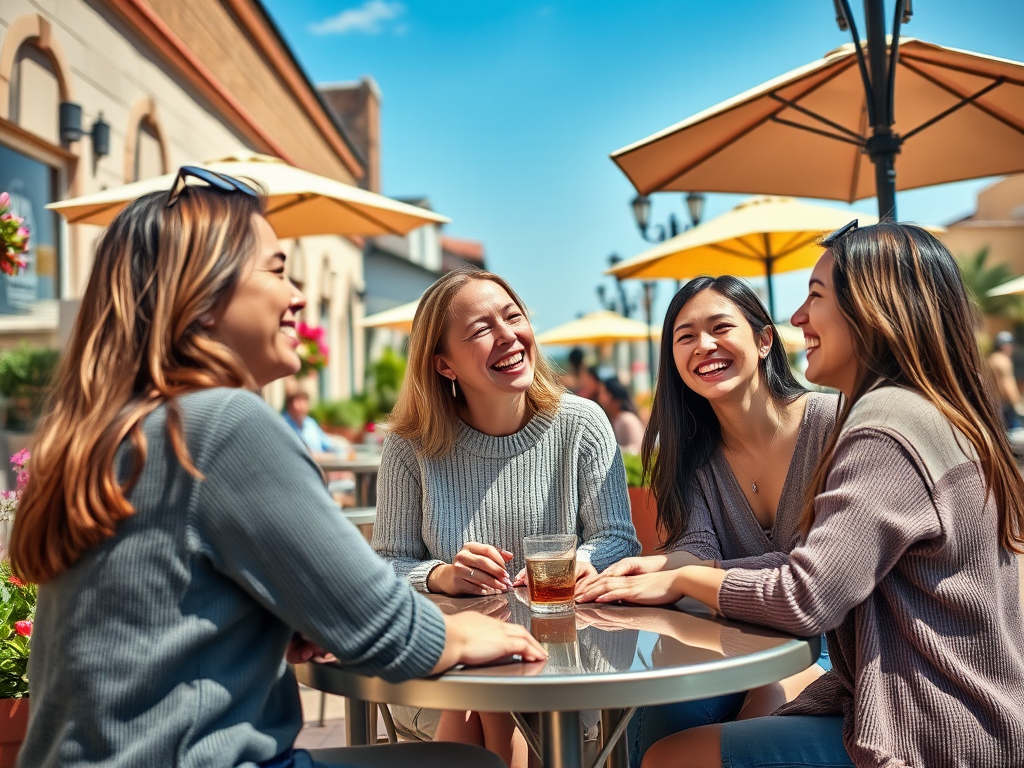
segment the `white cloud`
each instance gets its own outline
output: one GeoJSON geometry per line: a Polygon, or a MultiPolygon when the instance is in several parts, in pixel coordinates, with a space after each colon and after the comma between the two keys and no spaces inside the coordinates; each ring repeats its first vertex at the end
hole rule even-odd
{"type": "Polygon", "coordinates": [[[362,6],[345,10],[334,16],[310,25],[308,30],[315,35],[359,33],[374,35],[383,31],[385,23],[397,19],[405,13],[406,7],[400,2],[389,2],[385,0],[367,0],[362,6]]]}

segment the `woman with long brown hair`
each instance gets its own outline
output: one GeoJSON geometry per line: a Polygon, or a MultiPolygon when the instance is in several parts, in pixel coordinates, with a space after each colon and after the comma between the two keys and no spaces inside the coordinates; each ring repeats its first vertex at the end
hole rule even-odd
{"type": "Polygon", "coordinates": [[[780,567],[723,570],[692,565],[668,572],[604,579],[587,598],[659,603],[691,595],[731,618],[759,623],[800,635],[826,633],[834,667],[771,717],[696,728],[661,740],[647,753],[644,768],[679,765],[683,753],[691,766],[810,766],[981,765],[1003,768],[1019,767],[1024,748],[1024,637],[1016,556],[1024,550],[1024,485],[1002,428],[974,336],[974,314],[955,260],[943,245],[922,228],[888,222],[858,230],[853,222],[822,242],[827,248],[811,274],[809,296],[792,320],[803,329],[808,349],[808,380],[840,389],[847,401],[810,486],[802,520],[803,541],[780,567]]]}
{"type": "MultiPolygon", "coordinates": [[[[482,616],[444,617],[393,575],[337,511],[304,447],[254,390],[299,369],[295,324],[305,299],[286,277],[286,257],[265,217],[258,191],[231,177],[185,166],[170,191],[145,195],[120,212],[101,239],[75,327],[33,448],[32,469],[11,537],[12,563],[17,574],[41,584],[30,661],[31,718],[20,765],[47,768],[98,765],[311,766],[325,759],[366,766],[400,761],[408,746],[307,753],[292,746],[302,724],[296,681],[284,660],[306,660],[323,648],[352,669],[396,681],[438,671],[460,661],[486,661],[512,653],[543,659],[543,650],[526,632],[482,616]]],[[[482,751],[451,753],[429,744],[431,752],[403,756],[417,764],[475,766],[495,758],[482,751]]]]}
{"type": "MultiPolygon", "coordinates": [[[[565,392],[557,383],[537,345],[524,303],[500,276],[474,268],[462,268],[439,279],[421,298],[413,323],[406,376],[391,420],[391,432],[384,442],[378,486],[378,512],[372,541],[375,550],[418,590],[455,595],[494,595],[510,590],[525,567],[523,537],[538,534],[572,534],[578,536],[577,579],[640,551],[630,517],[624,466],[609,422],[597,404],[565,392]]],[[[422,737],[477,742],[501,754],[509,763],[526,764],[526,743],[520,735],[513,743],[514,722],[509,715],[454,713],[398,708],[397,720],[422,737]]]]}

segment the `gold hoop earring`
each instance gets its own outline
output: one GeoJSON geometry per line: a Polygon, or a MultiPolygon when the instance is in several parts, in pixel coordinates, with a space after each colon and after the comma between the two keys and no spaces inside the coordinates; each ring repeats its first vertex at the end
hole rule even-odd
{"type": "Polygon", "coordinates": [[[453,399],[457,399],[456,385],[455,384],[456,379],[453,377],[451,380],[452,389],[452,393],[453,399]]]}

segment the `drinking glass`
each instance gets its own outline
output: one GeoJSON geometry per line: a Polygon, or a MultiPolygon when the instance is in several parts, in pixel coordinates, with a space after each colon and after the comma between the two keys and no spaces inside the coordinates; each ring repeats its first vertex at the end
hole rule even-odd
{"type": "Polygon", "coordinates": [[[574,610],[576,551],[577,540],[575,534],[564,535],[555,534],[524,537],[524,545],[531,610],[538,613],[554,613],[574,610]]]}

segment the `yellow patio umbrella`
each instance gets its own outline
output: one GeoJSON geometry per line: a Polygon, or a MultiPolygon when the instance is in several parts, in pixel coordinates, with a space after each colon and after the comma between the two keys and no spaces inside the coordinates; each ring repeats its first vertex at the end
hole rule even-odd
{"type": "Polygon", "coordinates": [[[805,203],[790,198],[765,196],[748,199],[722,215],[663,242],[632,258],[620,262],[607,272],[621,279],[632,278],[645,279],[664,278],[687,279],[704,274],[717,275],[730,274],[742,277],[767,276],[769,312],[774,316],[772,275],[813,266],[823,251],[816,244],[822,236],[857,218],[862,226],[877,223],[878,219],[872,215],[805,203]]]}
{"type": "Polygon", "coordinates": [[[570,346],[588,344],[598,345],[623,341],[646,341],[650,338],[660,338],[660,330],[637,320],[630,319],[611,311],[603,310],[587,314],[582,317],[536,335],[536,341],[542,344],[570,346]]]}
{"type": "MultiPolygon", "coordinates": [[[[895,191],[973,178],[1024,172],[1024,63],[907,39],[898,44],[896,56],[877,25],[869,23],[867,51],[848,43],[819,60],[785,74],[611,154],[641,195],[659,191],[745,192],[853,201],[878,194],[880,212],[895,211],[895,191]],[[882,57],[871,57],[871,39],[881,39],[882,57]],[[872,81],[885,88],[865,87],[869,63],[872,81]]],[[[871,0],[864,5],[875,15],[881,0],[871,0]]]]}
{"type": "Polygon", "coordinates": [[[406,333],[411,333],[413,322],[419,299],[367,316],[359,324],[364,327],[371,327],[388,328],[406,333]]]}
{"type": "MultiPolygon", "coordinates": [[[[201,167],[238,178],[257,181],[268,190],[267,217],[279,238],[286,238],[328,234],[369,236],[387,234],[403,235],[426,223],[447,223],[449,219],[431,211],[404,203],[292,166],[277,158],[248,151],[197,164],[201,167]]],[[[129,202],[149,192],[169,189],[176,176],[176,172],[48,205],[66,217],[69,223],[86,223],[106,226],[129,202]]]]}

